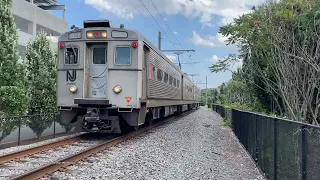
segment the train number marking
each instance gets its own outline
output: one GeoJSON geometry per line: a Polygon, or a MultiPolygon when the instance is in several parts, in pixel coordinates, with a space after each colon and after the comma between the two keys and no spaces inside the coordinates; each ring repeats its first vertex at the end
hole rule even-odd
{"type": "Polygon", "coordinates": [[[74,82],[76,79],[76,70],[67,70],[67,74],[66,75],[67,81],[69,81],[74,82]]]}

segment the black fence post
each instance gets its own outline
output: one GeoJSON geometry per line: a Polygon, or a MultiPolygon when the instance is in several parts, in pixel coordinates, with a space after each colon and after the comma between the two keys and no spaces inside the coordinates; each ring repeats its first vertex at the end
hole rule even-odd
{"type": "Polygon", "coordinates": [[[58,115],[54,114],[53,122],[54,126],[54,130],[53,137],[54,139],[56,136],[56,120],[57,116],[58,115]]]}
{"type": "Polygon", "coordinates": [[[301,151],[302,155],[301,162],[301,176],[302,180],[306,180],[307,176],[306,172],[307,170],[307,143],[306,128],[307,128],[306,125],[302,125],[301,128],[301,149],[302,147],[301,151]]]}
{"type": "Polygon", "coordinates": [[[19,118],[19,122],[18,135],[18,147],[20,145],[21,137],[21,118],[19,118]]]}
{"type": "Polygon", "coordinates": [[[256,146],[255,148],[256,160],[257,165],[259,162],[259,134],[258,136],[259,130],[259,125],[258,116],[256,115],[254,115],[255,119],[255,137],[256,143],[255,141],[256,146]]]}
{"type": "Polygon", "coordinates": [[[277,180],[278,174],[278,140],[279,120],[275,118],[274,121],[274,180],[277,180]]]}

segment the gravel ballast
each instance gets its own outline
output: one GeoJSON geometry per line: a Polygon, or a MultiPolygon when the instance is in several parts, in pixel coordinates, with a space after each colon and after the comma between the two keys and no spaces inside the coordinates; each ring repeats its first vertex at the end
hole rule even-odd
{"type": "Polygon", "coordinates": [[[79,152],[85,149],[89,149],[90,147],[98,144],[104,141],[100,140],[97,141],[93,140],[88,141],[82,140],[80,141],[75,142],[56,148],[47,150],[33,155],[22,158],[16,161],[8,162],[1,165],[0,170],[0,180],[5,179],[11,178],[14,176],[20,175],[27,172],[28,171],[32,170],[56,161],[61,158],[63,158],[79,152]]]}
{"type": "Polygon", "coordinates": [[[70,135],[68,135],[60,137],[54,138],[39,142],[26,145],[16,146],[8,148],[2,149],[0,151],[0,156],[11,153],[18,151],[35,147],[42,145],[47,144],[58,141],[69,138],[83,134],[84,134],[82,131],[81,133],[77,133],[70,135]]]}
{"type": "Polygon", "coordinates": [[[173,121],[160,127],[150,131],[132,139],[119,144],[92,157],[85,162],[80,162],[79,164],[68,167],[65,172],[57,172],[53,174],[53,177],[61,179],[94,179],[125,179],[207,179],[230,180],[260,180],[264,179],[246,152],[241,146],[231,129],[220,125],[222,120],[220,116],[204,107],[192,113],[181,119],[173,121]]]}

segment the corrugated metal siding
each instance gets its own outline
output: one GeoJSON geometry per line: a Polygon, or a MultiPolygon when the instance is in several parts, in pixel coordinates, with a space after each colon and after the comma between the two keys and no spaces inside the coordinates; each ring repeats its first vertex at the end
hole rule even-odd
{"type": "Polygon", "coordinates": [[[194,94],[193,89],[193,83],[189,80],[185,78],[184,77],[183,88],[184,88],[183,91],[183,99],[186,100],[193,100],[194,96],[193,98],[193,92],[194,94]],[[192,92],[187,91],[186,86],[187,84],[192,90],[192,92]]]}
{"type": "Polygon", "coordinates": [[[195,91],[194,96],[194,100],[196,101],[200,101],[201,99],[201,92],[199,88],[195,86],[194,87],[195,91]]]}
{"type": "Polygon", "coordinates": [[[155,80],[149,79],[149,97],[153,98],[170,99],[181,99],[181,77],[179,72],[174,68],[164,59],[155,52],[154,50],[150,49],[150,62],[155,68],[154,74],[155,76],[155,80]],[[160,69],[165,72],[172,76],[172,77],[177,79],[180,83],[179,88],[169,85],[169,79],[167,83],[163,82],[164,77],[164,73],[163,72],[163,77],[161,82],[157,80],[157,69],[160,69]]]}

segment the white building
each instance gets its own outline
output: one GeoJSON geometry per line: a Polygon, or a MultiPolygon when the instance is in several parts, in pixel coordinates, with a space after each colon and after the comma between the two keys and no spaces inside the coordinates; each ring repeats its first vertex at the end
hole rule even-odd
{"type": "Polygon", "coordinates": [[[47,38],[52,41],[52,47],[57,48],[57,37],[68,30],[68,23],[64,19],[65,9],[65,5],[58,5],[57,0],[13,0],[13,5],[12,9],[16,25],[18,30],[19,40],[19,46],[20,56],[24,58],[24,52],[29,41],[32,40],[41,29],[47,32],[48,35],[52,36],[47,38]],[[50,10],[62,10],[63,14],[62,19],[48,11],[50,10]]]}

